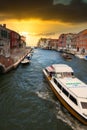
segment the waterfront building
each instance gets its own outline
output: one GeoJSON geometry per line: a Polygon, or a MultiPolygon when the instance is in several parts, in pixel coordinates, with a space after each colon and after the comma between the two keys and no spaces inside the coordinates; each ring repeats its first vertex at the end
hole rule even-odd
{"type": "Polygon", "coordinates": [[[10,30],[10,49],[18,48],[19,47],[20,39],[20,35],[16,32],[12,30],[10,30]]]}
{"type": "Polygon", "coordinates": [[[49,49],[50,45],[50,39],[48,38],[40,38],[38,43],[38,47],[45,49],[49,49]]]}
{"type": "Polygon", "coordinates": [[[75,38],[75,43],[78,51],[78,47],[80,52],[81,51],[82,51],[84,47],[85,51],[87,51],[87,29],[84,30],[78,33],[76,37],[75,38]]]}
{"type": "Polygon", "coordinates": [[[77,34],[74,34],[72,38],[71,47],[74,49],[78,48],[77,47],[76,41],[77,37],[77,34]]]}
{"type": "Polygon", "coordinates": [[[6,24],[2,24],[4,25],[0,25],[0,55],[7,57],[11,56],[10,55],[10,30],[6,28],[6,24]]]}
{"type": "Polygon", "coordinates": [[[86,29],[82,31],[76,34],[77,33],[68,33],[64,34],[64,33],[60,35],[58,39],[43,38],[40,39],[38,43],[38,47],[46,49],[54,49],[58,50],[62,49],[70,51],[74,51],[81,52],[82,51],[87,52],[87,29],[86,29]]]}
{"type": "Polygon", "coordinates": [[[62,34],[59,36],[58,49],[62,49],[66,48],[66,34],[62,34]]]}
{"type": "Polygon", "coordinates": [[[25,37],[22,36],[22,37],[16,32],[7,28],[6,29],[6,24],[2,24],[4,25],[0,25],[0,73],[4,73],[8,71],[12,68],[17,66],[19,63],[21,59],[22,58],[20,57],[24,57],[25,51],[27,53],[25,50],[26,43],[25,41],[25,37]],[[24,52],[23,55],[24,56],[19,55],[21,56],[17,55],[22,53],[20,52],[24,52]],[[22,46],[22,49],[19,48],[21,48],[22,46]],[[21,47],[20,46],[21,44],[21,47]]]}
{"type": "Polygon", "coordinates": [[[58,39],[45,38],[41,38],[38,43],[38,47],[45,49],[52,49],[56,50],[58,46],[58,39]]]}
{"type": "Polygon", "coordinates": [[[22,35],[21,37],[20,35],[20,40],[19,47],[25,48],[26,46],[26,37],[22,35]]]}
{"type": "Polygon", "coordinates": [[[74,46],[76,45],[73,45],[77,43],[73,42],[75,40],[73,40],[76,35],[77,34],[69,33],[65,33],[67,34],[62,34],[59,36],[58,49],[63,49],[70,50],[76,47],[74,46]]]}
{"type": "Polygon", "coordinates": [[[50,39],[49,46],[50,49],[57,50],[58,46],[58,39],[50,39]]]}
{"type": "Polygon", "coordinates": [[[73,40],[76,35],[76,34],[71,33],[67,33],[66,36],[66,49],[69,50],[75,49],[75,44],[74,46],[73,40]]]}

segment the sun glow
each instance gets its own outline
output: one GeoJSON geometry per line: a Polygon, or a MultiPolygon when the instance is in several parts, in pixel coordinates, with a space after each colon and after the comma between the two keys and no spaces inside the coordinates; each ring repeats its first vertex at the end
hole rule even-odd
{"type": "Polygon", "coordinates": [[[81,25],[74,24],[74,25],[69,23],[65,23],[60,21],[45,21],[38,19],[31,19],[29,20],[9,20],[0,22],[0,24],[2,24],[6,23],[6,27],[9,29],[13,30],[25,36],[26,37],[26,41],[27,45],[33,46],[37,44],[38,40],[42,37],[54,38],[58,38],[59,35],[63,33],[67,33],[71,31],[72,33],[77,32],[79,32],[81,29],[81,27],[83,31],[83,27],[84,29],[86,25],[84,24],[79,24],[81,25]]]}
{"type": "Polygon", "coordinates": [[[25,36],[26,38],[26,42],[27,46],[37,46],[37,43],[39,39],[39,37],[35,36],[36,34],[35,33],[23,32],[19,32],[19,34],[25,36]]]}

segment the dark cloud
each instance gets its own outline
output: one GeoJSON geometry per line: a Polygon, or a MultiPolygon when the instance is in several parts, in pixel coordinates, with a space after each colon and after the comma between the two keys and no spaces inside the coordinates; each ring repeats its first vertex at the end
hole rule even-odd
{"type": "MultiPolygon", "coordinates": [[[[53,0],[24,0],[26,1],[22,0],[17,0],[13,1],[5,0],[1,0],[0,3],[0,20],[11,19],[26,19],[35,18],[45,20],[59,20],[65,22],[73,22],[71,23],[86,22],[87,20],[87,4],[86,0],[70,0],[71,3],[69,4],[57,3],[56,1],[57,4],[53,4],[54,2],[53,0]]],[[[65,0],[65,2],[64,3],[67,1],[65,0]]]]}

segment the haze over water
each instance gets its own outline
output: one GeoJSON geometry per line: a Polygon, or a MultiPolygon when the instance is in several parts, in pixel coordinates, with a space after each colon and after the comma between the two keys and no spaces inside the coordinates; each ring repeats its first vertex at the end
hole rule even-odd
{"type": "Polygon", "coordinates": [[[8,73],[4,75],[0,75],[0,130],[73,130],[86,130],[87,126],[85,126],[82,124],[69,114],[69,113],[62,105],[55,96],[49,86],[43,74],[42,69],[47,66],[56,63],[63,63],[67,64],[71,66],[75,72],[75,75],[79,78],[86,83],[87,83],[87,61],[82,60],[77,58],[73,56],[73,59],[70,61],[65,61],[61,56],[61,54],[56,51],[44,50],[39,49],[35,49],[31,60],[31,64],[29,65],[23,66],[20,64],[17,69],[13,70],[8,73]]]}

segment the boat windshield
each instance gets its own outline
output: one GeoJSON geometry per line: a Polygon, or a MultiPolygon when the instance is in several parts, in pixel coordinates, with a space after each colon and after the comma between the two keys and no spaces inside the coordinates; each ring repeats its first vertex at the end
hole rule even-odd
{"type": "Polygon", "coordinates": [[[74,74],[71,72],[64,72],[62,73],[57,73],[57,76],[60,77],[73,77],[74,74]]]}
{"type": "Polygon", "coordinates": [[[53,77],[51,76],[55,76],[55,72],[50,72],[50,76],[53,77]]]}

